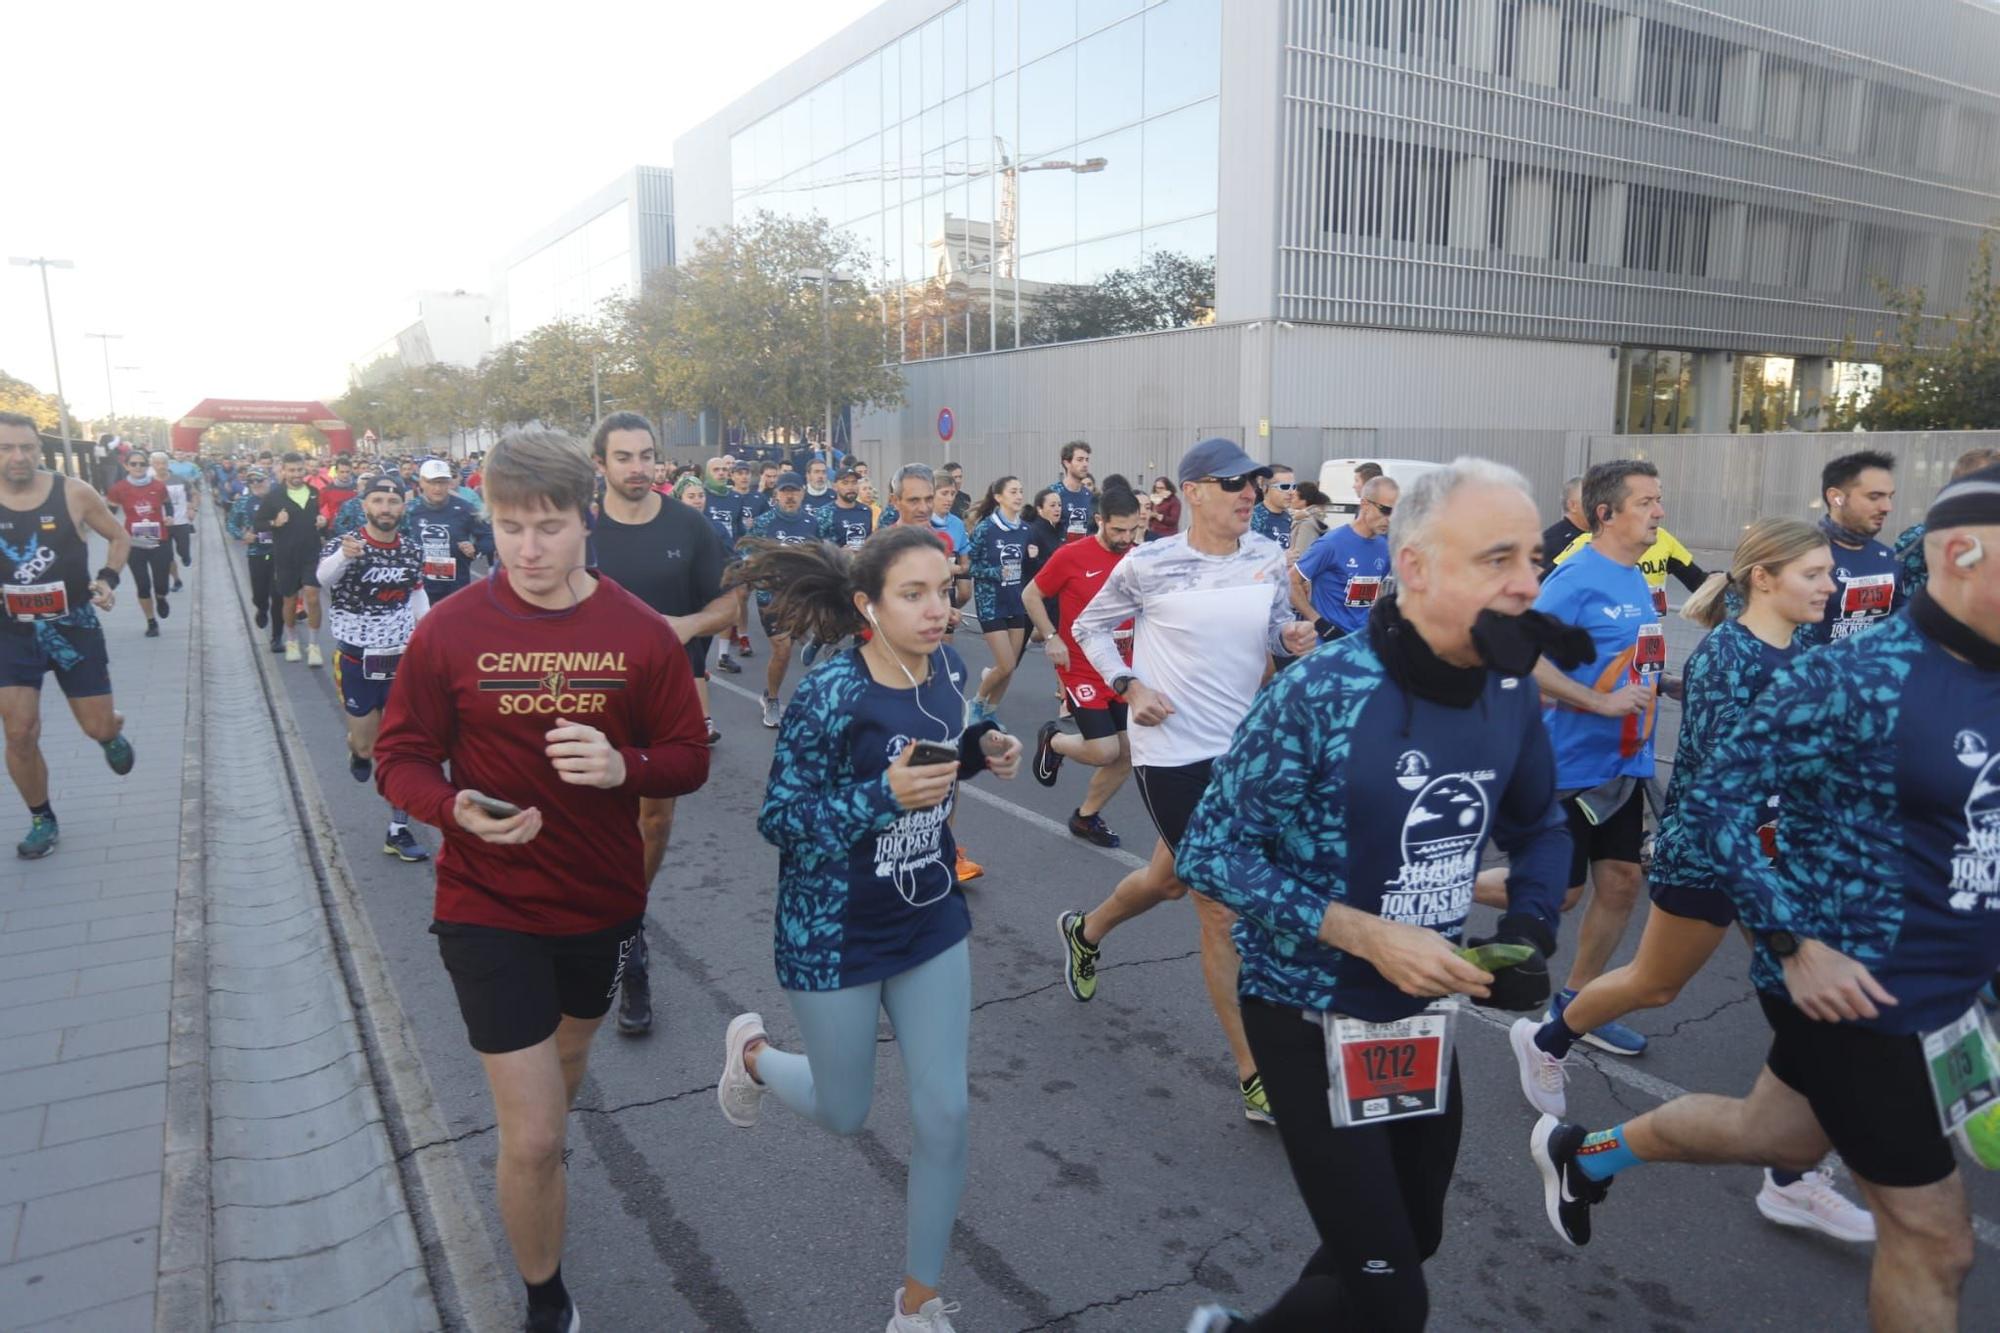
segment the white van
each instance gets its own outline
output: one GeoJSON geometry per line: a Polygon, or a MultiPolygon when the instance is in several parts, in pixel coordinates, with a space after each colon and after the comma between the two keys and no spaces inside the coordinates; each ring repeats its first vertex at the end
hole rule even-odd
{"type": "Polygon", "coordinates": [[[1420,476],[1446,466],[1440,462],[1387,458],[1370,459],[1336,459],[1325,462],[1321,467],[1317,484],[1329,499],[1327,522],[1329,527],[1352,520],[1360,507],[1354,493],[1353,472],[1364,462],[1375,462],[1383,469],[1383,473],[1405,491],[1420,476]]]}

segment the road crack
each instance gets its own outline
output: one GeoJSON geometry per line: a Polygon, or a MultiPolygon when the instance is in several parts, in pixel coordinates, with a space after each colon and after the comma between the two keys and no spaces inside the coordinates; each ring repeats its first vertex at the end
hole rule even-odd
{"type": "MultiPolygon", "coordinates": [[[[606,1107],[600,1106],[579,1105],[571,1108],[571,1113],[612,1117],[627,1111],[672,1103],[692,1096],[714,1091],[718,1085],[714,1081],[700,1086],[656,1097],[636,1100],[606,1107]]],[[[488,1123],[468,1129],[459,1133],[413,1145],[396,1154],[396,1161],[401,1162],[422,1151],[459,1144],[494,1132],[498,1124],[488,1123]]]]}
{"type": "Polygon", "coordinates": [[[1151,1296],[1192,1286],[1201,1280],[1201,1270],[1215,1251],[1232,1240],[1242,1239],[1246,1232],[1240,1228],[1216,1239],[1203,1249],[1191,1263],[1186,1277],[1118,1295],[1105,1300],[1095,1301],[1054,1316],[1044,1322],[1022,1329],[1019,1333],[1037,1333],[1058,1328],[1086,1313],[1110,1309],[1151,1296]]]}
{"type": "Polygon", "coordinates": [[[1652,1038],[1652,1040],[1662,1040],[1677,1036],[1686,1028],[1696,1026],[1710,1021],[1730,1009],[1755,1000],[1756,996],[1755,991],[1751,990],[1718,1006],[1707,1013],[1678,1021],[1670,1029],[1652,1038]]]}

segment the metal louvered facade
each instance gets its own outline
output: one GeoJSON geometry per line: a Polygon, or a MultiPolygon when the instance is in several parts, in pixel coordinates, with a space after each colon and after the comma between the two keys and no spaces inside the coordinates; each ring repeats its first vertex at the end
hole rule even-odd
{"type": "Polygon", "coordinates": [[[1286,0],[1277,312],[1284,319],[1823,357],[1848,336],[1866,350],[1884,323],[1876,281],[1926,287],[1935,311],[1956,307],[1981,233],[2000,213],[2000,11],[1961,0],[1286,0]]]}

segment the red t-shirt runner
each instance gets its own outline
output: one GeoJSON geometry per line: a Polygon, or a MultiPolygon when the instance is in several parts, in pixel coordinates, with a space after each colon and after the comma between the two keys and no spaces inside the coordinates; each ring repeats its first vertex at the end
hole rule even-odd
{"type": "Polygon", "coordinates": [[[573,935],[607,929],[642,916],[647,898],[638,825],[639,799],[683,796],[705,783],[709,762],[706,730],[686,651],[664,619],[606,577],[572,611],[552,612],[528,604],[511,591],[504,571],[434,606],[419,624],[404,654],[375,747],[378,786],[389,802],[444,832],[438,859],[435,917],[442,921],[546,935],[573,935]],[[625,757],[626,782],[612,791],[563,781],[546,755],[546,734],[560,718],[598,728],[625,757]],[[472,789],[543,813],[542,830],[523,845],[492,845],[461,829],[450,811],[459,789],[472,789]]]}
{"type": "MultiPolygon", "coordinates": [[[[1110,553],[1094,535],[1085,540],[1067,542],[1052,555],[1031,581],[1044,598],[1057,598],[1060,616],[1058,632],[1069,653],[1069,666],[1058,669],[1057,676],[1075,707],[1105,709],[1113,702],[1122,702],[1092,666],[1072,634],[1073,623],[1098,592],[1127,552],[1110,553]]],[[[1135,623],[1129,619],[1115,630],[1127,665],[1131,660],[1131,634],[1135,623]]]]}
{"type": "Polygon", "coordinates": [[[168,496],[165,484],[156,478],[142,485],[136,485],[127,478],[119,478],[106,493],[107,502],[118,507],[127,532],[135,538],[149,540],[156,546],[163,537],[168,514],[168,496]]]}

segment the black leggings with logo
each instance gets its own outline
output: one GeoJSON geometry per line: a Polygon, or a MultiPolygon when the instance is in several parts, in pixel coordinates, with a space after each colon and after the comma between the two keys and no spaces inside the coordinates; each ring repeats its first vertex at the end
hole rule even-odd
{"type": "Polygon", "coordinates": [[[1354,1328],[1386,1333],[1422,1330],[1428,1316],[1428,1293],[1421,1265],[1441,1243],[1445,1198],[1455,1166],[1462,1126],[1462,1104],[1455,1055],[1446,1107],[1440,1114],[1375,1126],[1335,1128],[1328,1102],[1329,1083],[1322,1028],[1295,1009],[1245,997],[1240,1006],[1246,1036],[1263,1082],[1293,1176],[1321,1241],[1295,1284],[1247,1327],[1260,1333],[1354,1328]]]}

